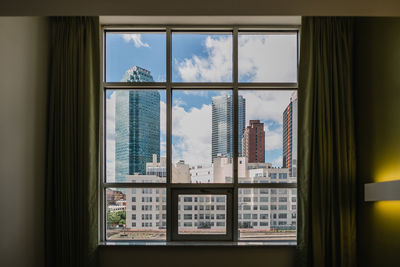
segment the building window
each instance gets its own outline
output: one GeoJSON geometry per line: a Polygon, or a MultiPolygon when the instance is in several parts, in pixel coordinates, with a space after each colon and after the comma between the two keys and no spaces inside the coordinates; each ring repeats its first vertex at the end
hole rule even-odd
{"type": "Polygon", "coordinates": [[[103,28],[104,67],[102,83],[104,120],[103,158],[102,197],[104,226],[101,233],[102,241],[137,240],[212,240],[249,241],[253,240],[272,241],[282,235],[289,241],[296,242],[297,158],[297,119],[298,101],[297,97],[298,27],[272,28],[268,27],[258,28],[225,26],[220,28],[163,27],[155,28],[119,28],[108,26],[103,28]]]}

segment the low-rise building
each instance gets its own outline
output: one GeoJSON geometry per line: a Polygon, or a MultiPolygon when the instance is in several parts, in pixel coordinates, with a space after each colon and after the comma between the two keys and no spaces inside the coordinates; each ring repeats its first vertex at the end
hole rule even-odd
{"type": "Polygon", "coordinates": [[[202,165],[191,167],[190,170],[191,183],[213,183],[214,181],[214,171],[212,163],[211,165],[207,165],[203,166],[202,165]]]}
{"type": "MultiPolygon", "coordinates": [[[[260,231],[266,231],[278,229],[285,230],[295,230],[296,224],[297,190],[288,188],[239,188],[238,210],[239,228],[260,231]]],[[[220,231],[226,227],[226,217],[227,201],[225,195],[183,195],[178,197],[178,217],[179,231],[194,232],[204,229],[208,231],[220,231]]],[[[164,229],[166,225],[166,188],[133,188],[126,190],[126,216],[127,228],[145,230],[164,229]]],[[[225,182],[231,182],[233,170],[232,161],[227,158],[218,157],[214,159],[214,164],[210,166],[198,166],[190,169],[183,161],[177,163],[171,170],[180,176],[181,181],[192,183],[225,182]],[[192,179],[187,180],[186,175],[192,179]],[[211,174],[215,176],[211,179],[211,174]],[[226,178],[221,181],[221,177],[226,178]],[[215,174],[220,176],[216,178],[215,174]]],[[[240,157],[238,163],[239,183],[289,183],[296,182],[296,177],[289,177],[289,168],[273,168],[270,163],[248,163],[246,157],[240,157]]],[[[147,164],[146,175],[130,175],[126,177],[127,182],[140,183],[165,183],[165,177],[159,177],[164,175],[165,162],[162,157],[159,163],[154,157],[152,164],[147,164]]]]}

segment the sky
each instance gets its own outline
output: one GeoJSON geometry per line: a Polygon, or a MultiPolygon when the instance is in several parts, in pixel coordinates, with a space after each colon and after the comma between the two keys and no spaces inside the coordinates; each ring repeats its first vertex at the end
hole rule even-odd
{"type": "MultiPolygon", "coordinates": [[[[204,164],[211,164],[211,105],[212,97],[232,92],[228,90],[202,90],[198,91],[180,90],[174,90],[172,97],[172,158],[173,162],[183,159],[191,165],[204,164]]],[[[172,35],[172,82],[232,82],[232,36],[228,34],[196,34],[181,33],[172,35]]],[[[264,35],[244,35],[239,35],[239,82],[295,82],[297,78],[297,35],[284,34],[264,35]]],[[[126,70],[135,65],[142,67],[150,71],[155,81],[162,82],[166,80],[165,75],[166,71],[165,34],[159,33],[123,34],[107,33],[106,44],[106,81],[111,82],[119,82],[126,70]]],[[[292,91],[248,91],[242,90],[238,92],[246,99],[246,126],[250,119],[260,119],[264,124],[265,136],[265,160],[280,168],[282,164],[282,115],[289,102],[292,91]]],[[[106,95],[107,125],[106,133],[107,143],[107,175],[111,180],[114,175],[115,143],[115,93],[108,91],[106,95]]],[[[160,90],[161,146],[161,156],[165,155],[166,143],[166,128],[165,117],[166,109],[165,92],[160,90]]]]}

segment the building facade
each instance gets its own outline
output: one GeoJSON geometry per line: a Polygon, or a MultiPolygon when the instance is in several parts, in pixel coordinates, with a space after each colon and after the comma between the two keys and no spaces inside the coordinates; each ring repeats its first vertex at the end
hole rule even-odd
{"type": "Polygon", "coordinates": [[[260,120],[249,120],[249,126],[247,126],[244,132],[242,140],[242,152],[243,156],[248,158],[248,163],[254,163],[258,162],[263,163],[265,162],[265,138],[264,123],[261,123],[260,120]]]}
{"type": "Polygon", "coordinates": [[[290,98],[290,102],[283,114],[283,153],[282,155],[283,159],[283,163],[282,168],[289,168],[290,176],[297,177],[297,141],[298,121],[297,123],[298,115],[298,105],[297,92],[294,92],[290,98]]]}
{"type": "Polygon", "coordinates": [[[190,170],[191,183],[213,183],[214,181],[214,171],[212,163],[211,165],[201,166],[203,165],[195,166],[191,167],[190,170]]]}
{"type": "MultiPolygon", "coordinates": [[[[156,90],[116,90],[115,143],[116,154],[115,163],[115,172],[116,182],[126,182],[126,175],[132,175],[136,173],[142,174],[146,174],[146,163],[152,161],[152,155],[156,154],[159,159],[160,155],[160,93],[156,90]]],[[[154,82],[150,72],[140,67],[134,66],[127,71],[124,75],[122,81],[127,82],[154,82]]]]}
{"type": "MultiPolygon", "coordinates": [[[[221,96],[216,96],[212,98],[212,162],[214,162],[214,158],[219,157],[217,156],[232,158],[233,154],[233,95],[223,95],[221,96]]],[[[245,99],[241,96],[239,96],[238,111],[238,154],[241,155],[242,151],[242,139],[245,127],[245,106],[246,104],[245,99]]]]}
{"type": "MultiPolygon", "coordinates": [[[[239,226],[244,236],[248,233],[276,230],[296,230],[296,216],[297,194],[296,189],[282,188],[253,188],[241,188],[239,192],[238,206],[239,226]]],[[[227,201],[225,195],[183,195],[178,197],[178,222],[179,232],[194,233],[203,231],[219,233],[226,228],[226,219],[227,201]]],[[[126,228],[135,231],[158,231],[166,228],[166,188],[134,188],[126,191],[126,228]]],[[[288,168],[273,168],[270,163],[248,163],[246,157],[240,157],[238,167],[239,183],[292,183],[296,181],[296,177],[290,177],[288,168]]],[[[146,175],[136,174],[127,176],[127,182],[138,183],[146,182],[151,183],[164,183],[163,171],[165,167],[165,158],[161,158],[159,163],[154,155],[153,161],[147,164],[146,175]],[[161,174],[158,177],[155,173],[161,174]]],[[[227,158],[217,158],[216,164],[211,167],[199,167],[191,169],[185,167],[182,173],[182,178],[190,171],[193,182],[203,177],[210,177],[211,172],[223,173],[227,176],[231,176],[232,168],[232,161],[227,158]]],[[[172,166],[172,171],[182,171],[184,163],[178,163],[172,166]]],[[[231,182],[230,178],[223,182],[231,182]]]]}

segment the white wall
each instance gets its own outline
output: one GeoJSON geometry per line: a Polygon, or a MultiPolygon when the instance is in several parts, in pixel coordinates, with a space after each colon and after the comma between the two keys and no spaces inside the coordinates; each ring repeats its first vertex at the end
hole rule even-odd
{"type": "Polygon", "coordinates": [[[46,101],[48,54],[48,23],[46,18],[32,17],[0,17],[0,205],[0,265],[5,267],[12,266],[44,266],[44,194],[46,115],[46,101]]]}

